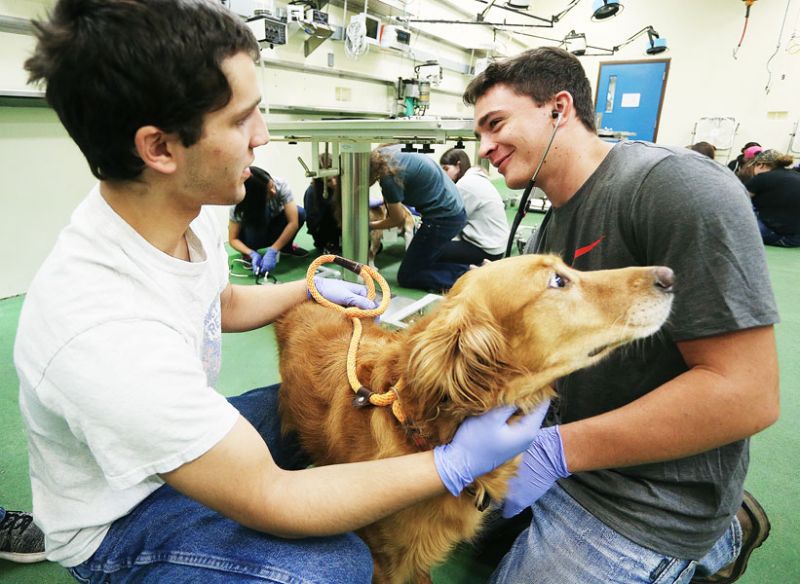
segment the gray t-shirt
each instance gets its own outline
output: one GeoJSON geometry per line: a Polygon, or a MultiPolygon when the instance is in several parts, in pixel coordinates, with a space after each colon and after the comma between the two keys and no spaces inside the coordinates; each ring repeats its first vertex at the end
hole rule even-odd
{"type": "MultiPolygon", "coordinates": [[[[632,402],[688,369],[675,343],[775,323],[778,317],[759,233],[746,191],[740,181],[722,165],[688,150],[632,141],[617,143],[593,175],[566,204],[547,213],[533,247],[537,252],[559,253],[567,263],[580,270],[596,270],[638,265],[665,265],[676,273],[675,298],[670,317],[662,332],[631,347],[619,350],[597,365],[558,381],[558,415],[563,424],[597,415],[632,402]]],[[[699,559],[724,532],[738,508],[749,458],[747,439],[700,454],[673,461],[574,474],[558,483],[597,518],[640,545],[677,558],[699,559]]]]}

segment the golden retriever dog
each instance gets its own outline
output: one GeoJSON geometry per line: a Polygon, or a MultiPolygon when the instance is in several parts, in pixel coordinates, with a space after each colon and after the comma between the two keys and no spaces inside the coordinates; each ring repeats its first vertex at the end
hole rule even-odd
{"type": "MultiPolygon", "coordinates": [[[[346,358],[353,324],[340,312],[306,301],[291,310],[276,323],[282,381],[280,407],[284,432],[296,431],[305,450],[317,466],[399,456],[449,442],[463,419],[509,403],[526,412],[554,393],[550,385],[560,377],[599,361],[619,346],[655,333],[667,319],[672,301],[672,270],[664,267],[640,267],[579,273],[552,255],[524,255],[494,262],[463,275],[436,309],[402,331],[392,333],[366,318],[357,356],[357,379],[373,392],[382,393],[401,383],[398,400],[407,420],[399,423],[389,407],[353,407],[354,394],[346,377],[346,358]]],[[[518,458],[477,479],[459,498],[446,494],[424,501],[358,531],[373,552],[375,583],[430,582],[429,568],[443,561],[457,543],[475,537],[483,518],[476,503],[485,495],[498,502],[505,497],[507,483],[517,468],[518,458]]]]}
{"type": "MultiPolygon", "coordinates": [[[[399,236],[403,238],[406,250],[410,244],[414,234],[415,224],[414,217],[408,208],[403,205],[404,218],[403,225],[393,228],[397,230],[399,236]]],[[[374,229],[370,231],[370,240],[368,252],[369,265],[374,267],[374,260],[381,248],[384,230],[374,229]]],[[[386,207],[382,205],[378,207],[372,207],[369,211],[369,222],[383,220],[387,215],[386,207]]]]}

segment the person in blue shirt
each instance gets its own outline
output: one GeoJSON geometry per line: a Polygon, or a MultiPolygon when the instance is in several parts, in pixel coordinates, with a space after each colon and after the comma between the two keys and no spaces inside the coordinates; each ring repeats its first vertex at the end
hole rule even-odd
{"type": "Polygon", "coordinates": [[[370,229],[387,229],[401,225],[404,220],[403,205],[414,207],[421,214],[422,222],[406,252],[397,274],[398,284],[403,287],[441,292],[449,289],[460,276],[468,270],[469,265],[441,261],[441,256],[445,247],[466,225],[467,218],[463,202],[456,186],[433,159],[421,154],[402,152],[400,145],[379,147],[372,151],[370,158],[370,185],[379,182],[387,210],[387,218],[369,223],[370,229]]]}

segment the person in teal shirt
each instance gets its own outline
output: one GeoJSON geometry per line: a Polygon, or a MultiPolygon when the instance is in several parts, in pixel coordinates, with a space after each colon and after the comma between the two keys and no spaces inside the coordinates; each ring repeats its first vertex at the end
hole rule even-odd
{"type": "Polygon", "coordinates": [[[422,222],[409,246],[398,270],[397,278],[399,286],[439,292],[448,290],[460,276],[470,268],[467,264],[445,262],[440,259],[445,247],[465,226],[467,218],[461,197],[456,186],[434,160],[422,154],[402,152],[400,145],[379,147],[372,151],[370,158],[370,185],[379,182],[388,213],[385,219],[369,222],[370,229],[386,229],[402,225],[404,216],[402,205],[413,207],[422,216],[422,222]]]}

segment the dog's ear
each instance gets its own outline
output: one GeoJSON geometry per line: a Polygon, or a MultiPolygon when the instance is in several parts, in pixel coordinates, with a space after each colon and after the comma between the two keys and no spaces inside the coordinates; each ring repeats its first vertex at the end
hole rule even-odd
{"type": "Polygon", "coordinates": [[[494,318],[482,302],[468,302],[461,298],[457,301],[453,298],[448,298],[425,327],[414,332],[410,339],[412,344],[408,366],[407,384],[414,386],[414,399],[417,404],[424,404],[421,413],[427,416],[435,414],[436,408],[441,404],[453,413],[468,414],[484,411],[495,405],[498,371],[511,366],[502,359],[507,350],[506,340],[494,318]]]}

